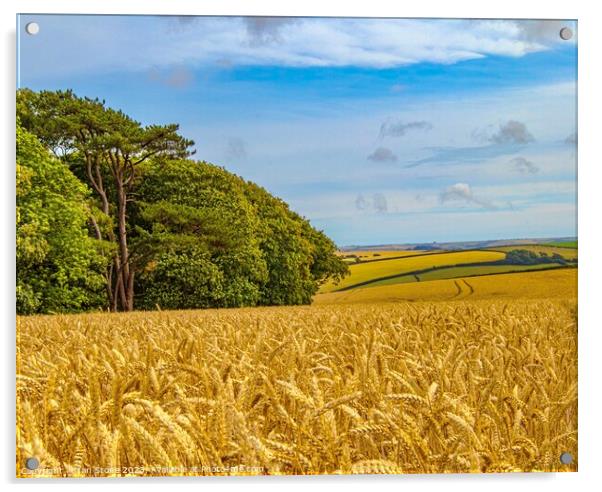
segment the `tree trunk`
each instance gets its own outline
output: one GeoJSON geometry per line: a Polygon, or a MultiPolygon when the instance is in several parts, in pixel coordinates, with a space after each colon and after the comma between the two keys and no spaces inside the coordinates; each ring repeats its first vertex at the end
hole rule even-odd
{"type": "MultiPolygon", "coordinates": [[[[126,303],[126,298],[122,283],[120,281],[121,261],[119,253],[116,253],[112,259],[113,264],[107,266],[106,279],[106,289],[110,310],[114,312],[118,311],[120,305],[125,307],[126,303]],[[115,280],[115,285],[112,284],[115,280]]],[[[108,217],[110,213],[110,207],[98,159],[88,154],[86,156],[86,169],[89,181],[101,200],[101,210],[108,217]]],[[[102,233],[94,217],[91,218],[97,239],[102,241],[102,233]]],[[[114,243],[116,238],[113,231],[109,230],[107,234],[109,241],[114,243]]]]}
{"type": "Polygon", "coordinates": [[[114,312],[120,310],[118,309],[124,310],[127,303],[122,274],[122,265],[120,259],[119,254],[116,254],[114,258],[115,272],[116,272],[115,279],[115,284],[112,302],[114,312]]]}
{"type": "Polygon", "coordinates": [[[127,297],[127,310],[129,311],[133,311],[134,309],[134,277],[135,273],[133,269],[130,269],[130,272],[128,280],[127,297]]]}
{"type": "Polygon", "coordinates": [[[133,275],[129,261],[129,252],[127,238],[127,195],[124,188],[123,177],[121,173],[117,171],[116,176],[117,197],[118,205],[118,238],[120,262],[120,268],[119,273],[120,279],[119,283],[123,293],[121,297],[121,309],[125,311],[133,311],[134,290],[133,275]]]}

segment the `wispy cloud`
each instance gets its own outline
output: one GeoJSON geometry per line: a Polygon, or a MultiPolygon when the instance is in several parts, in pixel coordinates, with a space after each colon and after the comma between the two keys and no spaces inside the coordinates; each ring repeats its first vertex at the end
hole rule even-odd
{"type": "Polygon", "coordinates": [[[361,193],[356,196],[355,201],[355,206],[357,210],[362,211],[372,211],[381,214],[388,212],[388,203],[387,199],[383,193],[374,193],[371,197],[367,198],[361,193]]]}
{"type": "Polygon", "coordinates": [[[533,136],[526,127],[525,123],[515,120],[509,120],[506,122],[502,123],[497,126],[490,125],[486,128],[473,131],[472,135],[475,140],[499,145],[518,144],[528,144],[535,140],[533,136]]]}
{"type": "Polygon", "coordinates": [[[498,208],[487,200],[475,196],[472,189],[468,183],[455,183],[442,191],[439,196],[441,203],[462,203],[474,204],[484,208],[492,210],[498,208]]]}
{"type": "Polygon", "coordinates": [[[377,213],[386,213],[388,210],[388,205],[386,197],[381,193],[377,193],[373,195],[373,204],[374,208],[377,213]]]}
{"type": "Polygon", "coordinates": [[[564,143],[568,145],[573,145],[577,144],[577,133],[575,132],[573,132],[565,138],[564,143]]]}
{"type": "Polygon", "coordinates": [[[508,144],[506,145],[493,145],[466,147],[431,147],[427,149],[434,153],[431,156],[417,160],[405,166],[407,168],[411,168],[426,164],[441,164],[470,163],[479,162],[502,156],[514,154],[524,148],[524,145],[508,144]]]}
{"type": "Polygon", "coordinates": [[[514,154],[522,149],[527,145],[535,141],[535,139],[528,129],[525,123],[515,120],[509,120],[496,126],[492,125],[474,130],[471,135],[473,139],[486,144],[477,146],[451,147],[431,147],[426,149],[434,153],[430,156],[419,160],[404,166],[410,168],[429,163],[443,163],[474,162],[514,154]]]}
{"type": "Polygon", "coordinates": [[[358,194],[355,200],[355,205],[357,210],[364,210],[367,208],[368,204],[367,200],[365,198],[362,194],[358,194]]]}
{"type": "Polygon", "coordinates": [[[367,159],[374,162],[396,162],[398,159],[397,155],[395,155],[391,149],[384,147],[377,147],[372,153],[367,156],[367,159]]]}
{"type": "Polygon", "coordinates": [[[517,28],[522,36],[526,39],[530,41],[544,44],[548,44],[559,39],[560,31],[563,27],[567,26],[567,22],[558,20],[523,20],[519,21],[515,21],[517,28]]]}
{"type": "Polygon", "coordinates": [[[515,158],[510,161],[516,171],[523,174],[537,174],[540,168],[531,161],[519,156],[515,158]]]}
{"type": "Polygon", "coordinates": [[[284,42],[284,38],[282,31],[282,27],[298,22],[298,18],[282,17],[244,17],[243,20],[245,24],[250,45],[255,47],[273,44],[279,44],[284,42]]]}
{"type": "Polygon", "coordinates": [[[426,121],[396,122],[392,122],[383,122],[380,128],[379,134],[379,138],[390,137],[402,137],[412,130],[420,130],[427,131],[433,128],[432,124],[426,121]]]}
{"type": "Polygon", "coordinates": [[[526,125],[519,121],[511,120],[499,126],[499,130],[492,135],[489,139],[490,142],[498,144],[526,144],[534,141],[534,137],[527,129],[526,125]]]}
{"type": "MultiPolygon", "coordinates": [[[[557,36],[537,37],[530,35],[514,21],[393,19],[230,17],[78,16],[39,16],[35,19],[43,24],[44,35],[60,41],[45,46],[43,59],[38,60],[38,74],[50,73],[66,75],[112,71],[136,71],[185,64],[191,66],[217,66],[218,60],[227,60],[234,65],[247,66],[333,67],[391,68],[420,63],[449,64],[491,56],[521,57],[529,53],[551,49],[562,40],[557,36]]],[[[37,46],[37,37],[24,38],[22,48],[37,46]]]]}

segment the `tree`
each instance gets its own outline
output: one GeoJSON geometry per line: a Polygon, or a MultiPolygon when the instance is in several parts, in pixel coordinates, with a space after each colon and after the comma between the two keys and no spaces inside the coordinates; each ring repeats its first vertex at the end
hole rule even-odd
{"type": "MultiPolygon", "coordinates": [[[[223,169],[205,163],[184,160],[165,162],[154,160],[144,166],[140,195],[145,198],[137,203],[133,219],[138,227],[140,242],[133,246],[145,250],[146,261],[139,279],[139,289],[144,307],[149,308],[155,297],[147,295],[152,289],[154,293],[167,278],[162,270],[162,265],[175,262],[174,257],[190,257],[196,269],[201,269],[201,261],[210,262],[219,272],[213,285],[212,307],[254,306],[259,302],[261,285],[267,280],[267,267],[258,244],[256,233],[259,224],[255,212],[243,193],[244,182],[223,169]]],[[[188,306],[188,297],[194,286],[171,282],[174,297],[179,292],[182,307],[188,306]]],[[[189,269],[182,275],[193,284],[204,280],[191,274],[189,269]]],[[[171,288],[167,285],[159,289],[166,290],[171,288]]],[[[204,264],[202,268],[208,271],[204,264]]]]}
{"type": "Polygon", "coordinates": [[[210,253],[201,247],[191,247],[184,251],[180,251],[176,254],[168,251],[161,253],[149,268],[149,274],[143,273],[141,277],[144,285],[144,293],[140,307],[148,309],[159,307],[163,309],[184,309],[218,307],[224,304],[224,276],[217,265],[211,261],[210,253]]]}
{"type": "Polygon", "coordinates": [[[340,278],[348,272],[347,265],[337,256],[335,244],[321,232],[314,229],[309,222],[291,211],[286,204],[258,186],[209,163],[186,160],[165,162],[151,160],[140,169],[143,177],[139,192],[144,199],[137,202],[132,220],[137,224],[139,242],[132,246],[146,252],[138,256],[146,259],[139,278],[140,305],[145,308],[162,307],[195,307],[189,303],[196,299],[196,307],[227,307],[310,303],[320,284],[330,278],[340,278]],[[211,289],[205,289],[207,285],[200,272],[211,279],[211,289]]]}
{"type": "Polygon", "coordinates": [[[85,186],[73,175],[66,165],[50,155],[35,136],[24,130],[17,120],[16,151],[17,160],[16,189],[17,198],[16,221],[17,313],[24,314],[77,311],[98,307],[102,304],[103,279],[101,273],[106,261],[101,252],[100,244],[89,237],[87,225],[90,213],[87,201],[89,193],[85,186]]]}
{"type": "Polygon", "coordinates": [[[267,305],[309,304],[318,289],[320,284],[331,278],[337,281],[349,273],[347,264],[335,254],[336,246],[323,232],[315,230],[306,219],[291,211],[284,201],[269,194],[266,190],[251,182],[246,182],[245,194],[255,209],[261,225],[256,233],[259,240],[259,245],[268,267],[268,281],[262,286],[260,304],[267,305]]]}
{"type": "Polygon", "coordinates": [[[139,166],[150,158],[159,157],[163,159],[182,158],[191,155],[189,149],[194,143],[178,134],[178,124],[143,126],[122,112],[106,107],[105,102],[98,99],[80,98],[71,91],[42,91],[38,93],[27,90],[17,92],[17,111],[27,129],[37,135],[42,142],[73,169],[94,191],[99,213],[91,214],[90,221],[97,240],[107,240],[115,245],[112,261],[106,271],[106,291],[111,309],[131,311],[134,307],[134,294],[136,269],[129,246],[128,205],[135,200],[139,166]]]}
{"type": "Polygon", "coordinates": [[[504,261],[502,262],[509,264],[526,265],[530,265],[550,263],[555,263],[566,264],[567,260],[561,255],[554,253],[550,256],[547,253],[543,252],[538,253],[530,250],[516,249],[508,252],[504,261]]]}
{"type": "MultiPolygon", "coordinates": [[[[290,210],[287,204],[258,186],[209,163],[190,160],[192,142],[178,135],[178,125],[143,126],[123,113],[107,107],[102,100],[76,97],[71,91],[41,91],[20,90],[17,94],[17,113],[25,128],[37,136],[46,148],[46,155],[54,154],[54,161],[79,179],[80,197],[93,241],[109,260],[104,263],[104,284],[107,306],[112,310],[153,309],[158,306],[167,308],[224,307],[310,303],[320,284],[330,279],[341,279],[349,268],[336,254],[336,246],[324,233],[313,228],[309,221],[290,210]]],[[[38,265],[28,273],[34,277],[42,268],[38,265]]],[[[23,300],[29,291],[23,288],[23,300]]]]}

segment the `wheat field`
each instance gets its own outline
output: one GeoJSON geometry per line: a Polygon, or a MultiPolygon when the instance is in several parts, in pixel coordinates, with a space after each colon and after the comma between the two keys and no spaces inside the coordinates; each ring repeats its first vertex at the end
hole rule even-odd
{"type": "Polygon", "coordinates": [[[314,304],[345,304],[379,302],[431,302],[467,300],[488,300],[505,299],[510,302],[514,300],[577,298],[577,268],[559,268],[550,270],[508,273],[449,279],[403,283],[388,285],[372,285],[368,287],[339,292],[320,293],[314,297],[314,304]]]}
{"type": "Polygon", "coordinates": [[[539,300],[462,300],[453,302],[340,304],[274,308],[28,317],[18,318],[17,397],[17,476],[230,475],[267,474],[412,473],[540,471],[575,471],[577,464],[561,465],[559,455],[566,450],[577,459],[577,357],[576,298],[539,300]],[[31,455],[41,460],[38,470],[29,473],[22,464],[31,455]]]}
{"type": "Polygon", "coordinates": [[[380,261],[359,263],[350,265],[350,275],[346,277],[337,283],[330,281],[324,284],[320,289],[320,293],[328,293],[352,286],[359,283],[391,275],[398,275],[426,268],[449,266],[465,263],[475,263],[497,261],[505,259],[505,253],[497,251],[478,250],[462,251],[431,253],[420,255],[410,255],[405,257],[380,261]]]}

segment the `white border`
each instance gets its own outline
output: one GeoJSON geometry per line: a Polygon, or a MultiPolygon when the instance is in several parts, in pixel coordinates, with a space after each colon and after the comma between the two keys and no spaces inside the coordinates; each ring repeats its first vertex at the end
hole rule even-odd
{"type": "Polygon", "coordinates": [[[587,490],[598,487],[602,480],[599,474],[602,425],[598,416],[602,408],[599,378],[602,373],[602,326],[598,309],[602,272],[600,266],[602,239],[600,223],[602,175],[600,168],[599,150],[602,138],[599,121],[601,113],[600,92],[602,85],[600,65],[601,27],[595,8],[596,2],[584,0],[544,1],[507,0],[492,2],[469,0],[424,0],[408,2],[396,1],[308,0],[291,2],[260,0],[187,1],[183,0],[108,1],[98,0],[76,1],[58,0],[4,0],[0,2],[2,30],[2,92],[1,143],[2,153],[0,202],[4,276],[0,295],[4,322],[2,327],[4,355],[2,370],[0,457],[3,481],[12,487],[18,484],[27,488],[39,485],[45,488],[62,488],[67,485],[123,489],[140,486],[151,489],[178,486],[263,489],[273,487],[300,490],[308,487],[325,488],[340,486],[350,490],[363,490],[373,486],[390,489],[453,490],[525,490],[542,487],[547,491],[587,490]],[[579,19],[579,240],[580,246],[579,303],[579,473],[543,474],[372,477],[287,477],[241,478],[96,479],[64,481],[16,481],[14,451],[14,356],[14,153],[15,27],[17,13],[77,13],[227,15],[289,15],[425,17],[536,18],[579,19]]]}

